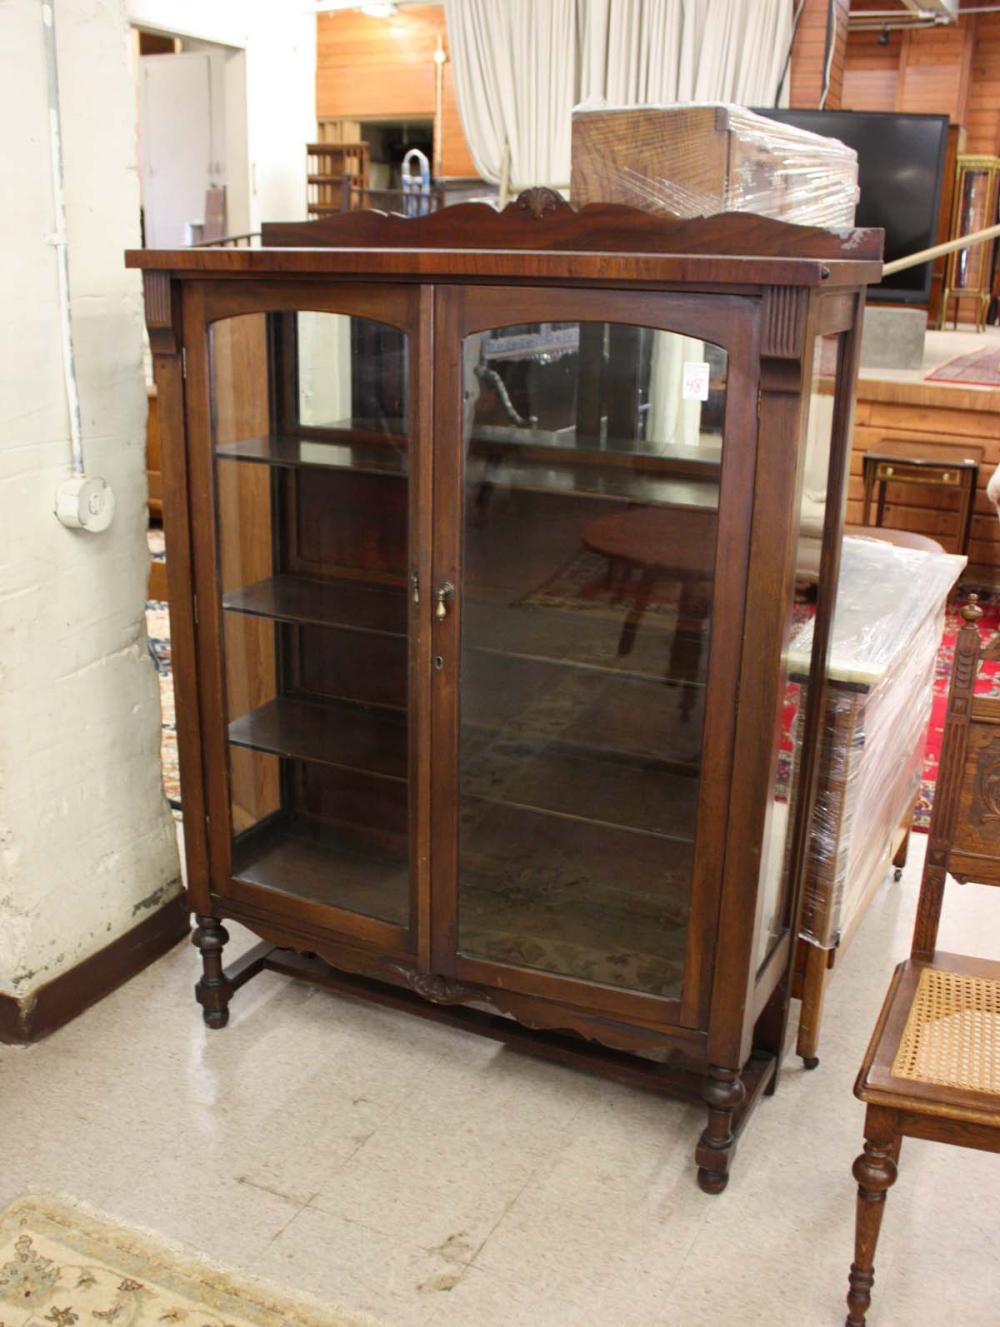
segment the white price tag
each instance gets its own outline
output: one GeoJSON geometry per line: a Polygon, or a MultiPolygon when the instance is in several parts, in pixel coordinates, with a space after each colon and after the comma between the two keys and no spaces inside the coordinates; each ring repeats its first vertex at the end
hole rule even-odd
{"type": "Polygon", "coordinates": [[[683,373],[682,396],[683,400],[694,400],[707,401],[709,396],[709,375],[710,371],[708,362],[683,362],[683,373]]]}

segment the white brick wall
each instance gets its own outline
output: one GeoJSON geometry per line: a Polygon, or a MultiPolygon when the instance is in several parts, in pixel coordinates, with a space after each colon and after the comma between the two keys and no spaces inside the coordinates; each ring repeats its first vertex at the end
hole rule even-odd
{"type": "Polygon", "coordinates": [[[69,472],[68,420],[63,387],[55,251],[47,241],[53,225],[42,21],[40,0],[4,0],[0,5],[0,121],[4,126],[4,199],[0,224],[0,973],[0,990],[22,998],[128,930],[179,889],[175,829],[160,788],[158,686],[146,649],[143,612],[146,580],[145,394],[142,367],[141,296],[138,274],[125,272],[121,253],[140,241],[133,99],[125,0],[56,0],[73,315],[87,470],[110,481],[118,503],[111,530],[97,537],[63,528],[51,513],[56,486],[69,472]]]}

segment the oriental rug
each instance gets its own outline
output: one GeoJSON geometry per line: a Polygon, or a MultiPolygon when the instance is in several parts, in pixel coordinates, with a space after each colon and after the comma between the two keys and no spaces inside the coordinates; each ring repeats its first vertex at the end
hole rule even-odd
{"type": "Polygon", "coordinates": [[[76,1327],[104,1323],[123,1327],[317,1327],[372,1327],[370,1321],[335,1313],[313,1299],[280,1290],[261,1281],[222,1270],[151,1235],[123,1226],[68,1199],[28,1194],[0,1214],[0,1322],[6,1327],[76,1327]]]}
{"type": "Polygon", "coordinates": [[[981,349],[953,358],[935,369],[925,377],[925,381],[942,382],[993,387],[1000,387],[1000,347],[994,344],[990,347],[981,349]]]}

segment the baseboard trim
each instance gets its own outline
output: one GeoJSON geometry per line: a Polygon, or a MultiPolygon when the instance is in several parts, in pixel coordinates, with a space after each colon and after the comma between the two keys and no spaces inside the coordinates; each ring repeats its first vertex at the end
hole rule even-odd
{"type": "Polygon", "coordinates": [[[102,949],[42,986],[23,1002],[8,994],[0,992],[0,1044],[28,1044],[38,1041],[71,1021],[86,1009],[111,993],[168,951],[189,933],[190,913],[186,895],[181,893],[136,926],[102,949]]]}

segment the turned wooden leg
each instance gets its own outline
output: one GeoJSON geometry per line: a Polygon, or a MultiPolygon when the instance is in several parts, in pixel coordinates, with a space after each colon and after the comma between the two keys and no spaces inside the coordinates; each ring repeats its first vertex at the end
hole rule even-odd
{"type": "Polygon", "coordinates": [[[217,918],[196,914],[197,925],[192,935],[192,942],[201,952],[204,973],[195,988],[196,1000],[202,1005],[204,1021],[209,1028],[218,1029],[226,1026],[229,1016],[228,1006],[232,993],[232,987],[223,970],[222,951],[229,938],[228,933],[217,918]]]}
{"type": "Polygon", "coordinates": [[[876,1129],[873,1125],[870,1111],[866,1121],[864,1150],[854,1163],[853,1174],[858,1183],[856,1218],[855,1257],[850,1269],[846,1327],[865,1327],[866,1313],[871,1301],[871,1290],[874,1283],[874,1256],[887,1193],[897,1177],[897,1163],[901,1139],[881,1124],[876,1129]]]}
{"type": "Polygon", "coordinates": [[[745,1087],[738,1071],[710,1065],[701,1094],[708,1107],[708,1121],[697,1146],[695,1156],[698,1167],[698,1183],[704,1192],[712,1194],[722,1193],[728,1183],[728,1171],[735,1139],[733,1131],[733,1114],[745,1098],[745,1087]]]}

